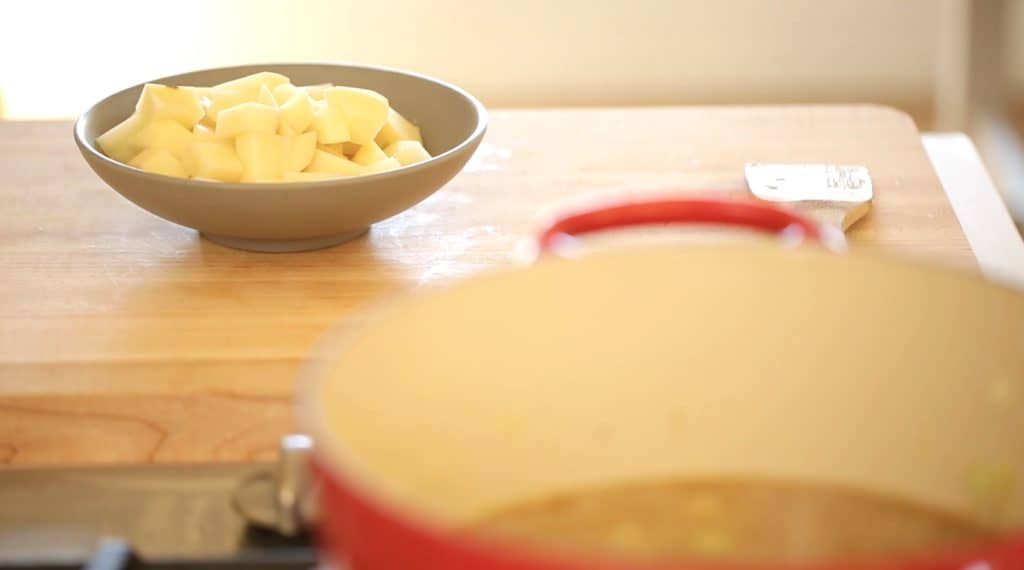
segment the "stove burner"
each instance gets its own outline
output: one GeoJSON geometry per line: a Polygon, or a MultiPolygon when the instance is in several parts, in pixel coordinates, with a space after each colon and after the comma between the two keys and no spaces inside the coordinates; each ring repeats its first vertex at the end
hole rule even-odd
{"type": "Polygon", "coordinates": [[[126,540],[115,538],[107,538],[102,540],[97,548],[87,560],[45,560],[16,562],[12,563],[0,561],[0,570],[208,570],[315,570],[318,566],[316,551],[310,546],[281,546],[263,551],[251,551],[228,556],[201,558],[161,558],[145,559],[137,555],[126,540]]]}
{"type": "Polygon", "coordinates": [[[317,567],[316,555],[311,548],[292,547],[279,549],[258,554],[240,555],[228,558],[145,560],[136,555],[132,550],[128,542],[121,539],[110,538],[102,541],[94,553],[84,565],[78,562],[52,563],[36,565],[9,565],[0,563],[0,570],[69,570],[73,569],[96,570],[311,570],[317,567]]]}
{"type": "Polygon", "coordinates": [[[308,532],[312,500],[305,468],[312,442],[304,436],[287,436],[282,440],[281,459],[276,463],[168,465],[0,470],[0,570],[131,569],[187,570],[282,569],[311,569],[318,565],[308,532]]]}

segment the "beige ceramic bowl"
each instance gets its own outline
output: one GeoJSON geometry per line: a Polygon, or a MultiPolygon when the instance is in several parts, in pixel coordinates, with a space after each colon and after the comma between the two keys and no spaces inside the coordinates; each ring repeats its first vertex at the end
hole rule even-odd
{"type": "Polygon", "coordinates": [[[425,146],[434,158],[418,164],[377,174],[315,182],[250,184],[195,181],[148,173],[106,157],[95,145],[95,138],[131,114],[143,85],[131,87],[100,101],[78,119],[74,131],[76,143],[91,168],[116,191],[139,206],[163,218],[197,230],[211,240],[231,247],[261,251],[297,251],[331,246],[363,234],[370,225],[409,208],[439,189],[460,171],[480,143],[486,129],[487,115],[483,105],[466,91],[444,82],[412,73],[376,67],[334,64],[270,64],[219,68],[188,73],[152,80],[157,83],[208,86],[262,70],[284,73],[296,84],[332,83],[374,89],[387,97],[391,105],[421,128],[425,146]]]}

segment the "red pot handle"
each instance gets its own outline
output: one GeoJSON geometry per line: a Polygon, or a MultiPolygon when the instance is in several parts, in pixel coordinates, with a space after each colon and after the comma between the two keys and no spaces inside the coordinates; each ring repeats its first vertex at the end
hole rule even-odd
{"type": "Polygon", "coordinates": [[[557,253],[558,246],[569,238],[590,232],[619,227],[673,223],[712,223],[753,228],[777,233],[796,232],[800,237],[828,246],[834,246],[832,236],[825,236],[826,229],[801,215],[764,202],[742,199],[700,198],[675,198],[669,199],[624,202],[585,210],[559,217],[539,233],[537,241],[539,251],[543,253],[557,253]]]}

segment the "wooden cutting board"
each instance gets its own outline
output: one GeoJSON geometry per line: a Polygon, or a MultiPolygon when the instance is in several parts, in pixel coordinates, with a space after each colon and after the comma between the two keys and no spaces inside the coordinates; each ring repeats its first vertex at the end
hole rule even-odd
{"type": "Polygon", "coordinates": [[[321,333],[367,302],[445,279],[460,278],[507,262],[518,241],[536,227],[538,213],[551,203],[589,193],[678,191],[747,195],[742,169],[746,162],[794,162],[862,164],[870,169],[876,193],[871,213],[848,233],[854,247],[897,253],[973,269],[969,246],[924,152],[914,124],[905,114],[877,106],[791,107],[564,109],[494,111],[487,139],[466,170],[442,190],[413,209],[375,226],[367,236],[333,249],[293,254],[261,254],[227,249],[199,238],[194,231],[158,219],[121,198],[90,172],[73,146],[70,123],[0,123],[0,463],[21,464],[176,461],[226,461],[270,457],[281,434],[293,428],[291,399],[299,365],[321,333]]]}

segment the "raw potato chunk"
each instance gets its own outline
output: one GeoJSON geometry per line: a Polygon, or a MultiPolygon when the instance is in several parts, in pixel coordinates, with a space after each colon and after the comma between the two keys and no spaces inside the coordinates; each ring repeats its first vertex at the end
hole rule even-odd
{"type": "Polygon", "coordinates": [[[254,94],[245,91],[233,89],[218,89],[211,92],[208,97],[209,103],[206,108],[206,116],[204,120],[209,119],[210,124],[208,126],[214,127],[216,122],[219,118],[219,114],[224,110],[233,107],[243,103],[254,102],[258,96],[258,92],[254,94]]]}
{"type": "Polygon", "coordinates": [[[243,166],[231,144],[227,142],[193,142],[186,157],[185,166],[193,177],[198,178],[212,179],[230,182],[239,182],[243,173],[243,166]]]}
{"type": "MultiPolygon", "coordinates": [[[[329,108],[338,108],[348,120],[349,140],[359,144],[371,143],[387,121],[388,111],[388,100],[378,93],[370,90],[350,87],[334,87],[326,90],[325,99],[329,108]]],[[[343,141],[329,141],[333,142],[345,142],[343,141]]]]}
{"type": "Polygon", "coordinates": [[[260,89],[256,102],[275,108],[279,106],[271,91],[264,84],[260,89]]]}
{"type": "Polygon", "coordinates": [[[212,129],[200,123],[193,128],[192,132],[193,140],[196,141],[207,142],[218,141],[223,142],[227,140],[225,139],[217,137],[212,129]]]}
{"type": "Polygon", "coordinates": [[[331,173],[346,176],[353,176],[365,173],[364,167],[353,162],[344,157],[340,157],[328,152],[319,149],[315,151],[313,159],[306,169],[307,172],[326,173],[331,173]]]}
{"type": "Polygon", "coordinates": [[[317,148],[339,157],[348,159],[351,156],[345,151],[346,145],[351,143],[334,143],[332,144],[318,144],[317,148]]]}
{"type": "Polygon", "coordinates": [[[382,149],[374,143],[370,142],[361,146],[359,150],[353,155],[352,160],[357,163],[363,165],[368,165],[386,160],[388,157],[382,149]]]}
{"type": "Polygon", "coordinates": [[[274,97],[279,105],[282,105],[300,92],[297,87],[290,83],[284,83],[275,87],[272,92],[274,97]]]}
{"type": "Polygon", "coordinates": [[[272,182],[280,180],[284,171],[283,159],[285,146],[287,142],[284,138],[276,134],[259,132],[249,132],[238,135],[235,141],[235,149],[243,168],[241,182],[272,182]]]}
{"type": "Polygon", "coordinates": [[[316,109],[314,101],[307,95],[303,93],[299,93],[280,106],[282,124],[284,123],[295,133],[303,133],[309,128],[313,121],[316,109]]]}
{"type": "Polygon", "coordinates": [[[384,150],[385,154],[398,160],[403,166],[413,164],[427,160],[431,157],[420,142],[412,140],[400,140],[393,143],[384,150]]]}
{"type": "Polygon", "coordinates": [[[322,144],[318,144],[318,148],[326,151],[341,157],[351,159],[361,147],[360,145],[349,142],[342,142],[344,143],[322,144]]]}
{"type": "Polygon", "coordinates": [[[190,87],[167,86],[156,84],[145,84],[136,108],[139,113],[148,120],[164,118],[172,119],[182,124],[185,128],[190,129],[203,117],[204,111],[198,90],[190,87]]]}
{"type": "Polygon", "coordinates": [[[187,178],[188,174],[179,159],[167,150],[163,149],[150,148],[143,151],[129,162],[130,165],[146,171],[169,176],[187,178]]]}
{"type": "Polygon", "coordinates": [[[281,73],[261,72],[208,87],[144,85],[132,115],[95,139],[96,146],[110,158],[147,171],[199,180],[236,182],[309,181],[384,172],[431,158],[422,144],[419,128],[390,107],[387,98],[373,90],[329,84],[297,86],[281,73]]]}
{"type": "Polygon", "coordinates": [[[127,163],[142,150],[136,143],[136,136],[146,124],[141,114],[135,113],[120,123],[96,138],[96,144],[106,155],[120,162],[127,163]]]}
{"type": "Polygon", "coordinates": [[[285,172],[283,176],[283,182],[304,182],[328,180],[341,177],[341,175],[327,172],[285,172]]]}
{"type": "Polygon", "coordinates": [[[259,133],[276,134],[279,118],[279,112],[276,108],[259,103],[250,102],[240,104],[222,111],[218,117],[215,134],[219,137],[231,137],[246,133],[259,133]]]}
{"type": "Polygon", "coordinates": [[[333,84],[327,83],[322,84],[300,87],[298,89],[307,93],[312,98],[315,100],[323,100],[326,90],[333,87],[333,84]]]}
{"type": "Polygon", "coordinates": [[[311,124],[312,129],[318,133],[318,142],[322,144],[330,144],[350,141],[350,132],[348,126],[348,120],[341,110],[328,104],[322,106],[315,112],[313,120],[311,124]]]}
{"type": "Polygon", "coordinates": [[[173,119],[159,119],[152,122],[141,130],[136,137],[136,144],[147,149],[160,149],[170,151],[178,160],[183,157],[193,137],[192,132],[173,119]]]}
{"type": "Polygon", "coordinates": [[[364,172],[371,173],[381,172],[396,169],[402,166],[395,158],[387,158],[386,159],[369,165],[364,167],[364,172]]]}
{"type": "Polygon", "coordinates": [[[207,114],[200,121],[197,125],[198,126],[200,125],[206,127],[209,131],[214,131],[216,127],[216,122],[211,116],[207,114]]]}
{"type": "Polygon", "coordinates": [[[284,167],[285,171],[299,172],[303,170],[310,164],[317,149],[317,133],[310,131],[300,135],[296,135],[286,138],[287,144],[287,148],[284,161],[284,167]]]}
{"type": "Polygon", "coordinates": [[[244,91],[249,93],[253,99],[258,95],[260,88],[264,86],[272,90],[282,84],[290,83],[288,77],[278,73],[272,72],[260,72],[218,84],[213,87],[214,90],[227,89],[244,91]]]}
{"type": "Polygon", "coordinates": [[[402,140],[412,140],[422,142],[421,134],[419,128],[393,109],[389,107],[387,121],[376,138],[377,145],[385,149],[395,142],[402,140]]]}

